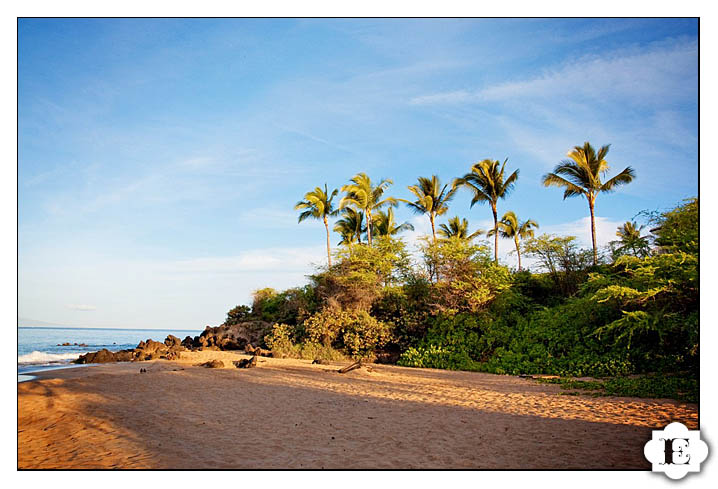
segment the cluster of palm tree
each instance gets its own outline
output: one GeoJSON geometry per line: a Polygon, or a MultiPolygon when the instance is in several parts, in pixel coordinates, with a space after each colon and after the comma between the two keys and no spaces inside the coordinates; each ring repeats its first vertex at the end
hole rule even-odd
{"type": "MultiPolygon", "coordinates": [[[[350,246],[362,243],[362,236],[366,236],[366,242],[371,247],[374,236],[393,235],[414,228],[409,222],[398,224],[395,220],[393,208],[403,201],[415,213],[428,216],[431,226],[433,243],[437,241],[436,219],[448,211],[450,202],[460,188],[468,189],[472,195],[470,207],[478,203],[489,203],[495,226],[485,234],[494,237],[494,260],[498,263],[498,237],[513,239],[518,257],[518,268],[521,270],[520,240],[533,237],[539,223],[531,219],[520,221],[514,212],[508,211],[498,220],[498,201],[507,198],[515,186],[519,173],[519,169],[505,176],[506,159],[502,164],[497,160],[486,159],[473,165],[468,173],[449,184],[442,184],[437,176],[419,177],[416,185],[407,186],[415,198],[408,200],[385,196],[386,191],[394,182],[384,178],[375,185],[366,173],[358,173],[340,190],[345,193],[335,209],[333,201],[340,191],[336,189],[329,192],[327,184],[305,194],[304,199],[295,205],[295,210],[302,210],[298,222],[311,218],[323,220],[326,231],[328,263],[331,267],[330,233],[328,219],[341,214],[332,229],[341,235],[340,245],[350,246]]],[[[597,261],[595,223],[595,201],[598,194],[614,191],[616,187],[632,182],[636,175],[630,166],[604,183],[601,178],[609,168],[605,158],[610,145],[602,146],[597,153],[587,141],[583,146],[576,146],[568,154],[569,159],[563,161],[541,179],[545,186],[556,186],[564,188],[564,197],[585,196],[590,209],[594,265],[597,261]]],[[[485,232],[480,230],[469,233],[467,220],[455,216],[439,226],[438,234],[444,239],[455,238],[471,240],[485,232]]]]}
{"type": "Polygon", "coordinates": [[[627,221],[617,228],[616,235],[619,239],[610,243],[613,249],[614,255],[631,255],[639,257],[645,257],[649,255],[650,249],[648,238],[646,236],[642,236],[641,232],[645,226],[640,226],[635,222],[631,221],[627,221]]]}

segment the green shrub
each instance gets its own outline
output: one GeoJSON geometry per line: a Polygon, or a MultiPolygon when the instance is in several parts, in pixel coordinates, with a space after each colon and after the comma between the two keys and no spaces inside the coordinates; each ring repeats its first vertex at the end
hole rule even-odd
{"type": "Polygon", "coordinates": [[[350,311],[327,308],[308,318],[304,323],[304,328],[309,342],[345,350],[350,355],[356,357],[368,357],[372,355],[376,348],[383,346],[391,339],[391,325],[377,320],[371,316],[368,312],[360,310],[350,311]]]}
{"type": "Polygon", "coordinates": [[[430,345],[425,347],[410,348],[401,355],[397,363],[401,366],[423,368],[430,368],[456,370],[482,370],[481,365],[470,358],[466,353],[453,351],[447,348],[434,345],[430,345]]]}
{"type": "Polygon", "coordinates": [[[297,357],[299,352],[292,340],[294,329],[293,327],[285,324],[277,324],[275,323],[270,334],[264,337],[264,341],[267,346],[274,353],[272,354],[278,357],[297,357]]]}
{"type": "Polygon", "coordinates": [[[296,358],[312,360],[318,359],[331,361],[342,360],[346,357],[342,353],[329,346],[309,341],[295,343],[297,330],[298,329],[286,324],[275,324],[271,333],[264,338],[265,344],[272,350],[274,357],[285,358],[296,358]]]}
{"type": "Polygon", "coordinates": [[[345,355],[341,352],[331,347],[315,343],[308,342],[296,345],[296,350],[298,350],[298,358],[309,360],[316,360],[316,359],[328,361],[340,361],[346,359],[345,355]]]}

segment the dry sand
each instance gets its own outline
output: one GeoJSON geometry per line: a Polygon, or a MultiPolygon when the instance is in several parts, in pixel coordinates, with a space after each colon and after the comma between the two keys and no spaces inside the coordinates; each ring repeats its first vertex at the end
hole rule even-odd
{"type": "Polygon", "coordinates": [[[668,400],[560,395],[561,388],[514,377],[467,372],[455,372],[379,365],[339,375],[335,370],[345,364],[312,365],[309,361],[263,358],[255,369],[209,369],[193,365],[217,357],[231,367],[231,360],[249,357],[233,352],[185,352],[179,361],[109,364],[48,372],[35,381],[18,384],[18,468],[67,468],[330,469],[450,469],[651,469],[642,452],[652,429],[661,429],[671,421],[681,421],[690,429],[697,429],[697,405],[668,400]]]}

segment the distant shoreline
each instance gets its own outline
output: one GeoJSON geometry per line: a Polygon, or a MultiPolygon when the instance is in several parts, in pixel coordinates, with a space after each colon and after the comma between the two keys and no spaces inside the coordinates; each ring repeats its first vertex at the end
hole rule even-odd
{"type": "Polygon", "coordinates": [[[189,332],[202,331],[202,328],[194,329],[159,328],[154,329],[146,328],[129,328],[89,327],[80,327],[58,326],[17,326],[18,329],[58,329],[81,330],[100,330],[123,331],[178,331],[189,332]]]}

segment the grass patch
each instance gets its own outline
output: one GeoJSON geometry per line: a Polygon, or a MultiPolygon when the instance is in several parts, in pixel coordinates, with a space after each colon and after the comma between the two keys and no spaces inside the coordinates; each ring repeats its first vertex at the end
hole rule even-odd
{"type": "Polygon", "coordinates": [[[584,391],[587,395],[598,396],[614,396],[652,398],[667,398],[696,403],[699,401],[699,389],[698,380],[690,377],[670,375],[648,375],[637,377],[617,377],[594,381],[584,381],[564,378],[554,379],[535,379],[542,383],[557,384],[563,389],[570,391],[562,394],[569,395],[577,395],[584,391]]]}

